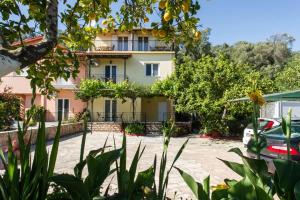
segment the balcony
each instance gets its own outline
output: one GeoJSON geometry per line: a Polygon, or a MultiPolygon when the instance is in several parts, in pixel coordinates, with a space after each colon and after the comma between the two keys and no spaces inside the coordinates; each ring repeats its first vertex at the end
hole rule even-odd
{"type": "Polygon", "coordinates": [[[76,84],[70,79],[66,81],[66,80],[62,78],[58,78],[53,84],[54,88],[59,89],[71,89],[71,90],[76,88],[76,84]]]}
{"type": "Polygon", "coordinates": [[[115,82],[113,83],[120,82],[121,82],[127,79],[128,79],[128,77],[123,75],[124,74],[120,75],[114,75],[98,74],[91,74],[90,77],[91,79],[95,79],[107,82],[110,81],[115,82]]]}
{"type": "Polygon", "coordinates": [[[173,51],[174,49],[173,44],[167,44],[159,40],[120,40],[95,40],[95,51],[173,51]]]}

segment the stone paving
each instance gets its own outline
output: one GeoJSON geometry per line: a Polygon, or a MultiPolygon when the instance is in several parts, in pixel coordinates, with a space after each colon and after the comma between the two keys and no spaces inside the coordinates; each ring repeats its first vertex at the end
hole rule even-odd
{"type": "MultiPolygon", "coordinates": [[[[221,162],[217,158],[239,162],[241,160],[233,153],[226,152],[231,148],[236,147],[243,149],[242,141],[213,140],[196,137],[192,137],[189,141],[180,159],[177,161],[176,166],[189,173],[198,181],[202,182],[203,179],[210,174],[211,184],[214,185],[223,182],[224,178],[239,178],[239,176],[234,173],[221,162]]],[[[129,162],[130,164],[140,140],[146,148],[139,165],[138,171],[144,170],[153,164],[153,160],[156,153],[159,161],[162,150],[162,143],[163,139],[161,136],[153,137],[144,137],[128,136],[127,138],[128,154],[129,162]]],[[[79,159],[81,135],[71,137],[62,139],[60,144],[56,167],[55,171],[59,173],[73,173],[73,168],[79,159]]],[[[174,199],[194,199],[190,191],[176,170],[171,171],[168,189],[168,196],[174,199]],[[177,192],[176,197],[174,198],[174,193],[177,192]]],[[[115,138],[117,146],[120,147],[122,139],[122,134],[118,133],[103,133],[95,132],[92,134],[87,134],[86,149],[85,153],[103,146],[105,139],[109,136],[108,145],[113,145],[113,134],[115,138]]],[[[168,155],[169,165],[173,160],[178,150],[187,138],[172,138],[170,143],[168,155]]],[[[113,178],[112,185],[112,191],[116,189],[116,178],[113,178]]],[[[83,175],[86,175],[86,170],[83,175]]]]}

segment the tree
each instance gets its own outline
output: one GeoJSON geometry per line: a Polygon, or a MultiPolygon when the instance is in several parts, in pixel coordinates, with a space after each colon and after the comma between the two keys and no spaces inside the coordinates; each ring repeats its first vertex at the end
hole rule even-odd
{"type": "Polygon", "coordinates": [[[90,100],[91,104],[91,120],[93,123],[94,107],[94,100],[99,97],[104,96],[106,93],[107,86],[106,86],[105,82],[104,82],[97,80],[89,79],[87,79],[82,81],[81,80],[79,88],[76,92],[76,97],[84,101],[89,102],[90,100]]]}
{"type": "Polygon", "coordinates": [[[20,98],[16,96],[17,95],[11,93],[10,88],[5,88],[5,90],[1,93],[0,94],[0,130],[4,130],[9,129],[15,119],[18,119],[20,116],[20,107],[21,101],[20,103],[20,98]]]}
{"type": "Polygon", "coordinates": [[[178,46],[176,53],[176,60],[178,63],[182,62],[182,60],[184,56],[188,56],[195,60],[196,60],[203,56],[212,54],[211,49],[211,44],[209,41],[210,29],[206,29],[206,30],[202,32],[201,36],[201,40],[195,41],[189,40],[179,45],[178,46]]]}
{"type": "Polygon", "coordinates": [[[277,73],[282,70],[292,54],[291,48],[294,38],[286,34],[278,34],[272,36],[265,41],[256,43],[251,43],[243,41],[238,42],[234,45],[230,46],[226,44],[213,47],[213,51],[215,55],[221,52],[227,56],[231,59],[237,64],[248,65],[250,70],[256,70],[261,72],[273,79],[274,79],[277,73]]]}
{"type": "MultiPolygon", "coordinates": [[[[51,61],[55,60],[57,56],[53,50],[57,45],[59,41],[74,49],[83,48],[89,48],[91,45],[91,41],[95,38],[97,33],[104,33],[112,31],[116,28],[120,29],[121,31],[130,30],[136,27],[143,27],[149,20],[148,16],[157,13],[160,19],[151,23],[154,35],[161,38],[167,42],[179,42],[183,39],[199,39],[200,32],[197,31],[198,20],[195,16],[200,8],[198,2],[177,0],[168,1],[162,0],[157,5],[156,1],[150,0],[145,1],[127,0],[121,2],[114,0],[101,1],[97,0],[74,0],[76,2],[52,0],[6,0],[0,2],[0,10],[2,19],[0,25],[0,56],[1,60],[0,77],[11,72],[27,67],[36,68],[35,64],[39,61],[43,60],[44,68],[51,69],[51,61]],[[23,41],[23,36],[32,34],[39,31],[43,36],[43,40],[39,43],[35,45],[26,45],[23,41]],[[58,38],[58,23],[65,25],[64,33],[58,38]],[[115,2],[121,5],[119,10],[110,9],[115,2]],[[96,27],[90,27],[92,23],[102,21],[102,27],[97,23],[96,27]],[[64,9],[58,12],[59,2],[64,9]],[[14,41],[21,41],[19,46],[14,45],[14,41]]],[[[39,73],[44,78],[56,78],[64,72],[62,65],[55,70],[45,74],[39,73]]],[[[39,84],[37,81],[32,84],[39,84]]],[[[42,71],[47,73],[47,70],[42,71]]]]}
{"type": "Polygon", "coordinates": [[[117,83],[112,85],[112,89],[114,92],[114,98],[122,99],[124,103],[125,102],[127,97],[128,98],[131,100],[132,104],[132,116],[134,121],[135,119],[135,105],[137,98],[146,97],[148,97],[152,95],[150,88],[146,86],[137,84],[132,82],[124,81],[123,82],[117,83]]]}
{"type": "Polygon", "coordinates": [[[300,53],[295,53],[286,65],[284,69],[284,70],[277,74],[275,81],[276,84],[280,91],[282,91],[300,89],[300,80],[299,82],[300,76],[300,53]]]}
{"type": "Polygon", "coordinates": [[[205,56],[195,61],[189,57],[184,57],[184,63],[176,65],[176,74],[174,74],[166,80],[156,83],[152,88],[159,93],[174,99],[176,112],[194,113],[199,119],[205,133],[215,131],[224,133],[228,133],[230,127],[231,133],[236,133],[237,129],[241,127],[241,123],[247,123],[249,119],[251,108],[247,104],[233,103],[229,103],[229,100],[240,97],[244,97],[248,90],[252,88],[252,82],[257,81],[259,89],[265,92],[270,92],[275,88],[272,81],[258,72],[252,71],[245,65],[238,65],[222,54],[214,56],[205,56]],[[232,124],[236,124],[233,131],[232,124]]]}

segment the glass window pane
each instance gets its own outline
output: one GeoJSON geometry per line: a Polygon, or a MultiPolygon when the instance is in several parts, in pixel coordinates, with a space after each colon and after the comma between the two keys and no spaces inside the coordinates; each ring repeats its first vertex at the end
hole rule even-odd
{"type": "Polygon", "coordinates": [[[142,46],[143,46],[142,44],[143,40],[142,42],[143,38],[142,37],[138,37],[138,51],[142,51],[142,46]]]}
{"type": "Polygon", "coordinates": [[[148,37],[144,37],[144,51],[148,51],[148,37]]]}
{"type": "Polygon", "coordinates": [[[124,37],[123,40],[124,38],[123,51],[128,51],[128,37],[124,37]]]}
{"type": "Polygon", "coordinates": [[[146,76],[151,76],[151,64],[146,64],[146,76]]]}
{"type": "Polygon", "coordinates": [[[123,39],[122,37],[118,37],[118,51],[122,51],[122,46],[123,42],[122,38],[123,39]]]}
{"type": "Polygon", "coordinates": [[[158,64],[153,64],[153,76],[158,76],[158,64]]]}
{"type": "Polygon", "coordinates": [[[108,100],[105,100],[105,121],[110,121],[110,105],[111,107],[110,102],[112,101],[108,100]]]}

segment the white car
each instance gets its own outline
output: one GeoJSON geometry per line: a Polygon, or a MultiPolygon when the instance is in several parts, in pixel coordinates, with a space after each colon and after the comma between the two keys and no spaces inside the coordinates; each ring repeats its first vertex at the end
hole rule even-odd
{"type": "MultiPolygon", "coordinates": [[[[265,130],[267,130],[275,127],[280,125],[280,122],[274,119],[264,118],[259,118],[258,120],[259,122],[258,131],[265,130]]],[[[243,138],[242,140],[244,145],[247,146],[251,138],[254,134],[253,127],[252,123],[251,123],[244,129],[243,138]]]]}

